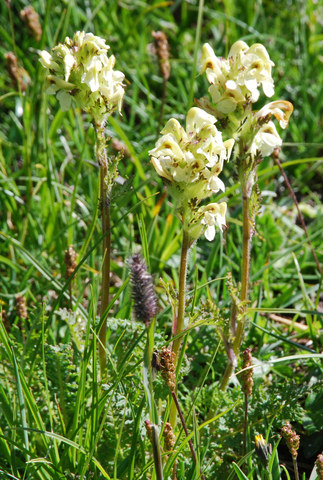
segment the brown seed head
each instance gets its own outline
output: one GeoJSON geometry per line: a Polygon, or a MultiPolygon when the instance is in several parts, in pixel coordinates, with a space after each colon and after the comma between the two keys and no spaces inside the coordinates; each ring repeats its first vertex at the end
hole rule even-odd
{"type": "Polygon", "coordinates": [[[22,319],[27,319],[28,317],[27,307],[26,298],[20,294],[19,293],[16,297],[16,302],[17,312],[18,316],[22,319]]]}
{"type": "Polygon", "coordinates": [[[153,427],[150,421],[149,420],[145,420],[145,426],[147,433],[147,435],[151,443],[152,443],[153,439],[153,427]]]}
{"type": "Polygon", "coordinates": [[[120,140],[116,138],[113,138],[111,142],[111,146],[115,151],[120,152],[124,155],[124,156],[129,157],[131,156],[128,148],[123,141],[120,140]]]}
{"type": "Polygon", "coordinates": [[[171,391],[175,391],[176,383],[176,378],[175,363],[174,365],[175,359],[175,353],[171,350],[164,347],[158,356],[159,362],[159,366],[163,377],[168,386],[171,391]]]}
{"type": "Polygon", "coordinates": [[[318,477],[317,476],[318,480],[323,480],[323,455],[321,454],[319,454],[316,461],[315,462],[316,469],[318,477]]]}
{"type": "Polygon", "coordinates": [[[165,449],[166,451],[170,451],[173,450],[175,443],[176,439],[172,427],[170,423],[166,422],[164,426],[163,435],[163,436],[165,440],[165,449]]]}
{"type": "Polygon", "coordinates": [[[39,20],[39,16],[32,6],[26,6],[20,13],[21,18],[27,27],[31,34],[35,39],[38,43],[41,39],[42,35],[42,28],[39,20]]]}
{"type": "Polygon", "coordinates": [[[169,79],[170,74],[169,51],[169,46],[167,38],[164,32],[160,31],[152,31],[152,35],[154,39],[155,43],[156,51],[157,57],[158,55],[160,69],[165,81],[169,79]]]}
{"type": "Polygon", "coordinates": [[[281,430],[281,435],[286,441],[287,446],[293,458],[296,459],[298,453],[300,438],[292,428],[289,422],[286,422],[286,424],[281,430]]]}
{"type": "Polygon", "coordinates": [[[13,52],[9,52],[5,54],[6,62],[7,60],[6,68],[14,86],[22,91],[22,92],[26,91],[27,84],[31,81],[27,71],[22,67],[18,65],[17,57],[15,56],[13,52]]]}
{"type": "MultiPolygon", "coordinates": [[[[243,391],[245,395],[250,396],[252,393],[253,383],[254,385],[253,378],[253,370],[254,369],[250,368],[249,369],[244,371],[241,375],[242,381],[242,391],[243,391]]],[[[244,369],[252,366],[252,360],[251,351],[248,347],[243,353],[243,363],[242,368],[244,369]]]]}
{"type": "Polygon", "coordinates": [[[68,279],[73,273],[77,265],[76,260],[76,253],[72,244],[66,250],[64,256],[64,260],[66,268],[66,279],[68,279]]]}

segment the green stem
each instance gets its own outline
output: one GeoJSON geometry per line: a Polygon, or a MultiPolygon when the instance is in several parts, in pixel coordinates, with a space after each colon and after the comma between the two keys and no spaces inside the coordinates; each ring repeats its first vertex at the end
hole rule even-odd
{"type": "MultiPolygon", "coordinates": [[[[178,303],[177,318],[174,319],[173,334],[175,337],[183,331],[184,327],[185,310],[186,294],[186,277],[187,269],[188,253],[190,245],[189,233],[185,230],[183,230],[183,237],[181,255],[179,278],[179,292],[178,303]]],[[[172,349],[175,354],[175,358],[174,363],[177,367],[178,358],[181,345],[182,341],[181,337],[174,339],[172,349]]],[[[172,401],[170,412],[170,416],[169,421],[174,429],[176,421],[176,414],[177,412],[175,403],[172,401]]]]}
{"type": "Polygon", "coordinates": [[[234,371],[234,366],[230,360],[229,360],[226,367],[224,374],[221,381],[220,387],[219,387],[221,391],[225,391],[229,382],[230,378],[234,371]]]}
{"type": "Polygon", "coordinates": [[[158,480],[163,480],[163,467],[161,455],[159,439],[158,435],[158,431],[156,425],[152,425],[152,440],[153,452],[155,468],[156,478],[158,480]]]}
{"type": "Polygon", "coordinates": [[[153,318],[149,326],[146,327],[147,339],[146,348],[144,354],[144,372],[145,378],[144,385],[146,388],[146,392],[149,409],[150,415],[150,421],[154,424],[158,424],[158,415],[155,404],[154,398],[153,381],[152,360],[153,356],[154,340],[155,318],[153,318]]]}
{"type": "MultiPolygon", "coordinates": [[[[108,174],[108,161],[105,147],[104,124],[100,125],[96,125],[97,144],[96,145],[96,154],[100,170],[100,203],[102,230],[103,239],[102,242],[102,253],[103,257],[101,291],[101,295],[100,318],[107,314],[106,310],[109,303],[110,275],[111,234],[110,209],[109,187],[107,178],[108,174]]],[[[106,368],[106,346],[107,326],[106,319],[103,323],[99,332],[99,353],[100,371],[101,379],[104,379],[106,368]]]]}

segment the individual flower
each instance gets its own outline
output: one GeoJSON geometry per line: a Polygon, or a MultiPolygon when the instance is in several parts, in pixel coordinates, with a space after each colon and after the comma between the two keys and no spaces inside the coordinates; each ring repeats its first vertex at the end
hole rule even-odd
{"type": "Polygon", "coordinates": [[[40,53],[40,62],[49,72],[47,79],[49,86],[46,93],[56,94],[61,106],[64,111],[69,109],[73,98],[78,107],[91,114],[97,124],[101,124],[116,107],[120,112],[124,91],[123,84],[124,76],[122,72],[114,70],[115,62],[115,56],[108,57],[108,51],[110,47],[106,45],[105,40],[92,34],[80,31],[75,33],[73,39],[66,37],[65,42],[54,47],[51,54],[44,50],[40,53]]]}
{"type": "Polygon", "coordinates": [[[186,128],[185,130],[175,118],[170,119],[162,131],[162,136],[157,142],[155,148],[149,151],[152,163],[158,174],[174,187],[172,191],[183,201],[195,198],[198,202],[207,197],[212,193],[216,193],[220,190],[224,191],[224,183],[217,177],[222,170],[224,161],[229,159],[233,144],[233,139],[223,142],[221,132],[215,127],[216,118],[196,106],[189,110],[186,120],[186,128]]]}
{"type": "Polygon", "coordinates": [[[263,465],[267,468],[269,459],[270,449],[266,441],[263,437],[262,435],[255,435],[255,450],[263,465]]]}
{"type": "Polygon", "coordinates": [[[277,101],[271,102],[259,110],[256,114],[257,118],[262,118],[268,115],[274,115],[279,122],[281,128],[286,129],[288,125],[290,117],[293,111],[293,106],[290,102],[283,100],[279,100],[277,101]]]}
{"type": "Polygon", "coordinates": [[[265,157],[271,155],[275,148],[282,146],[282,140],[278,133],[274,124],[272,121],[269,121],[261,126],[260,126],[252,142],[249,150],[251,154],[255,156],[259,154],[261,157],[265,157]]]}
{"type": "Polygon", "coordinates": [[[209,90],[213,103],[218,112],[225,114],[235,111],[239,105],[242,106],[250,102],[254,103],[259,99],[259,92],[258,88],[261,86],[265,95],[270,98],[274,93],[274,84],[271,75],[271,70],[274,63],[271,61],[267,51],[263,45],[259,44],[253,44],[250,48],[244,41],[238,41],[232,45],[227,59],[217,57],[209,44],[204,44],[202,51],[201,66],[201,73],[205,72],[210,85],[209,90]]]}
{"type": "Polygon", "coordinates": [[[201,209],[203,217],[202,216],[201,224],[207,226],[204,233],[207,240],[211,241],[214,239],[216,231],[216,227],[223,231],[223,227],[226,225],[225,214],[226,216],[227,204],[224,202],[221,203],[211,203],[201,209]]]}

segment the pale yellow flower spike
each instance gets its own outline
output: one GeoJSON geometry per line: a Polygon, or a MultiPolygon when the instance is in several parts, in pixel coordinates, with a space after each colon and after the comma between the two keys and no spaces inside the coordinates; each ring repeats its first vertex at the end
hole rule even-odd
{"type": "Polygon", "coordinates": [[[112,54],[109,58],[107,54],[110,47],[106,45],[105,40],[90,33],[76,32],[73,39],[66,37],[65,42],[54,47],[51,54],[44,50],[40,53],[40,64],[49,71],[47,79],[49,85],[47,93],[56,94],[63,111],[69,110],[73,99],[77,106],[90,114],[98,125],[102,124],[115,108],[121,111],[121,105],[124,94],[123,81],[125,76],[122,72],[114,70],[115,58],[112,54]]]}

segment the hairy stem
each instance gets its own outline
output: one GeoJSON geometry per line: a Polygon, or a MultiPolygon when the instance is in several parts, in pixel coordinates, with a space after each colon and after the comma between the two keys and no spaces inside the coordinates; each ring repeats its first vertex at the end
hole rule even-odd
{"type": "MultiPolygon", "coordinates": [[[[248,182],[242,184],[243,216],[243,240],[242,263],[241,292],[241,302],[248,302],[248,295],[250,271],[250,255],[251,239],[252,235],[251,230],[251,224],[249,216],[250,186],[249,188],[248,182]]],[[[236,356],[240,353],[239,352],[244,333],[245,317],[242,317],[238,319],[235,339],[233,345],[233,350],[236,356]]]]}
{"type": "MultiPolygon", "coordinates": [[[[101,289],[101,295],[100,318],[107,314],[106,310],[109,303],[110,273],[111,231],[110,218],[110,191],[111,187],[108,181],[108,160],[106,152],[106,144],[104,130],[104,124],[96,125],[96,155],[100,170],[100,205],[102,229],[103,240],[102,241],[102,253],[103,257],[101,289]]],[[[99,332],[99,353],[100,371],[101,379],[104,379],[106,368],[106,346],[107,324],[105,318],[99,332]]]]}
{"type": "MultiPolygon", "coordinates": [[[[248,300],[249,279],[250,273],[250,252],[252,232],[249,214],[249,208],[251,188],[248,181],[242,181],[241,183],[243,207],[243,241],[241,287],[241,296],[240,298],[241,302],[247,302],[248,300]]],[[[222,391],[226,390],[228,384],[231,376],[234,372],[236,364],[236,359],[239,353],[244,333],[245,317],[241,316],[236,323],[236,311],[233,307],[231,321],[234,339],[232,353],[228,358],[228,362],[223,376],[221,381],[220,388],[222,391]]]]}
{"type": "Polygon", "coordinates": [[[225,391],[228,385],[230,378],[234,371],[234,366],[230,360],[228,362],[223,376],[221,381],[220,388],[221,391],[225,391]]]}
{"type": "MultiPolygon", "coordinates": [[[[173,335],[176,336],[182,332],[184,327],[185,308],[186,294],[186,280],[187,266],[189,246],[189,237],[188,232],[184,230],[183,233],[183,238],[182,245],[180,266],[179,279],[179,287],[178,306],[176,322],[175,329],[173,325],[173,335]]],[[[178,356],[182,341],[181,337],[174,339],[172,349],[175,354],[175,365],[177,364],[178,356]]]]}
{"type": "MultiPolygon", "coordinates": [[[[184,326],[185,308],[186,296],[186,280],[187,266],[189,246],[189,236],[187,231],[183,229],[183,235],[181,255],[180,269],[179,276],[179,292],[178,303],[177,316],[174,320],[173,329],[173,336],[175,337],[180,334],[183,330],[184,326]]],[[[182,341],[181,337],[174,339],[172,349],[175,354],[174,364],[177,366],[178,358],[181,345],[182,341]]],[[[174,401],[172,401],[170,413],[169,421],[173,428],[175,427],[177,410],[174,401]]]]}
{"type": "MultiPolygon", "coordinates": [[[[102,318],[105,312],[109,302],[110,274],[110,260],[111,240],[110,227],[111,229],[110,220],[110,211],[108,194],[105,180],[106,176],[106,167],[100,167],[100,192],[101,212],[102,232],[103,236],[102,247],[103,260],[102,271],[101,294],[100,319],[102,318]]],[[[107,324],[105,319],[99,332],[99,355],[101,378],[104,378],[106,367],[106,352],[105,348],[106,346],[107,324]]]]}

